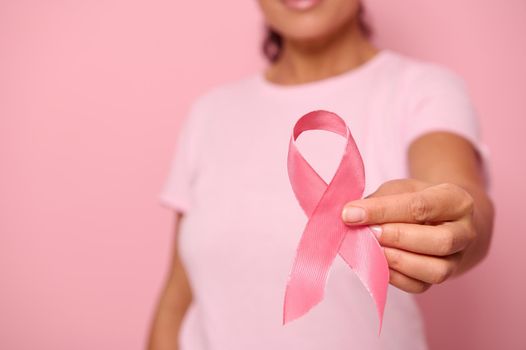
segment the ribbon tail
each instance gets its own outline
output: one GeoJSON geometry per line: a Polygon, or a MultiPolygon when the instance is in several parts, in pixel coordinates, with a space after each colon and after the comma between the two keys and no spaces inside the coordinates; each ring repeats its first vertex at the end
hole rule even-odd
{"type": "Polygon", "coordinates": [[[307,277],[302,275],[301,274],[296,267],[291,274],[291,277],[287,285],[285,293],[283,313],[283,323],[284,325],[302,316],[319,303],[323,299],[324,291],[324,284],[320,283],[321,281],[314,283],[307,277]]]}
{"type": "Polygon", "coordinates": [[[379,334],[381,330],[389,280],[389,268],[383,251],[372,231],[367,227],[358,227],[354,228],[350,228],[340,247],[339,254],[357,275],[375,302],[379,319],[379,334]]]}
{"type": "Polygon", "coordinates": [[[324,197],[309,220],[301,237],[292,269],[290,274],[285,293],[283,315],[283,325],[302,316],[323,299],[325,287],[330,267],[336,256],[348,229],[339,218],[333,225],[333,229],[326,233],[326,226],[331,223],[336,215],[329,210],[334,207],[324,197]]]}
{"type": "Polygon", "coordinates": [[[300,243],[285,292],[283,314],[283,325],[304,315],[323,299],[325,286],[328,276],[328,272],[333,261],[337,254],[339,243],[331,244],[332,246],[326,246],[325,252],[321,253],[317,253],[315,248],[321,237],[312,239],[303,239],[300,243]]]}

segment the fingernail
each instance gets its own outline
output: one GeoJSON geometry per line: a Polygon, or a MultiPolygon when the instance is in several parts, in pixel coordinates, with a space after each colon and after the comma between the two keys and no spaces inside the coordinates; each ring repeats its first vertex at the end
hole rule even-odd
{"type": "Polygon", "coordinates": [[[379,240],[382,233],[382,227],[379,225],[371,225],[369,227],[374,234],[377,239],[378,240],[379,240]]]}
{"type": "Polygon", "coordinates": [[[365,211],[363,208],[357,207],[345,207],[343,213],[343,219],[345,222],[352,223],[357,223],[363,221],[365,217],[365,211]]]}

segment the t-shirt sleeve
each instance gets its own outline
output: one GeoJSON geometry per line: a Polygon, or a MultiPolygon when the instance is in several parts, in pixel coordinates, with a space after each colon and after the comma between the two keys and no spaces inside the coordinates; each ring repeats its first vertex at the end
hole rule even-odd
{"type": "Polygon", "coordinates": [[[198,139],[199,134],[198,125],[198,115],[194,104],[183,121],[179,130],[174,150],[172,156],[170,168],[159,196],[159,200],[162,205],[180,212],[185,213],[192,207],[193,201],[193,190],[198,170],[198,148],[199,144],[198,139]]]}
{"type": "Polygon", "coordinates": [[[407,150],[411,143],[425,134],[436,131],[444,131],[456,134],[470,141],[480,158],[481,162],[481,168],[488,183],[488,172],[489,154],[488,149],[481,139],[479,122],[476,111],[472,103],[463,79],[447,69],[437,65],[426,65],[414,75],[412,80],[407,86],[409,98],[409,103],[404,116],[402,132],[403,146],[407,150]]]}

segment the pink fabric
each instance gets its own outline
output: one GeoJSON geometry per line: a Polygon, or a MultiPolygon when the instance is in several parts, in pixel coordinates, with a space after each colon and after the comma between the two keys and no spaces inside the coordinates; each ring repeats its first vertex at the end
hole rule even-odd
{"type": "MultiPolygon", "coordinates": [[[[350,127],[363,158],[366,179],[364,195],[371,193],[384,181],[408,176],[406,151],[412,140],[430,131],[443,130],[459,134],[472,142],[479,150],[484,151],[478,136],[477,120],[461,79],[443,67],[409,59],[390,51],[383,51],[357,69],[326,80],[295,86],[281,86],[270,83],[260,74],[217,88],[198,99],[193,105],[178,139],[172,168],[161,195],[162,203],[185,214],[180,233],[180,251],[193,288],[194,300],[184,321],[180,340],[182,350],[221,349],[426,349],[426,343],[419,311],[411,295],[389,286],[381,336],[378,336],[378,319],[373,301],[359,279],[338,255],[332,263],[326,283],[324,300],[304,316],[282,326],[282,310],[284,289],[307,218],[297,202],[289,183],[286,166],[290,132],[299,117],[312,110],[325,109],[339,114],[350,127]]],[[[320,131],[305,131],[297,142],[302,154],[326,183],[330,181],[342,156],[345,139],[320,131]]]]}
{"type": "Polygon", "coordinates": [[[320,110],[311,112],[301,117],[295,124],[289,145],[287,165],[290,182],[298,201],[309,219],[301,238],[285,294],[284,307],[284,324],[303,315],[322,300],[328,272],[337,254],[353,269],[375,301],[381,326],[389,276],[388,264],[381,248],[372,231],[366,226],[350,227],[344,224],[341,218],[341,210],[347,202],[361,198],[365,184],[364,168],[360,153],[344,120],[337,115],[327,111],[320,110]],[[344,153],[336,171],[329,184],[325,182],[303,157],[296,146],[296,141],[300,134],[309,130],[323,130],[330,131],[344,137],[346,141],[344,153]]]}

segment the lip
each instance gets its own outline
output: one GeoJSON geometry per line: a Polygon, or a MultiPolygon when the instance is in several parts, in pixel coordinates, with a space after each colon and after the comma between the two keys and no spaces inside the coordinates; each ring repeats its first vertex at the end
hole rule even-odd
{"type": "Polygon", "coordinates": [[[312,9],[314,7],[319,4],[322,0],[281,0],[282,4],[288,8],[292,10],[299,11],[304,11],[312,9]]]}

